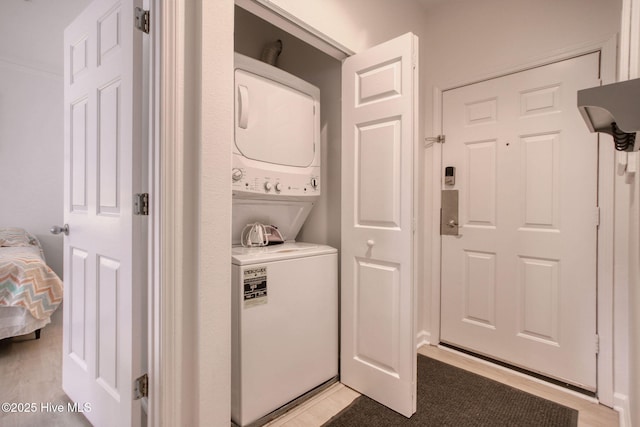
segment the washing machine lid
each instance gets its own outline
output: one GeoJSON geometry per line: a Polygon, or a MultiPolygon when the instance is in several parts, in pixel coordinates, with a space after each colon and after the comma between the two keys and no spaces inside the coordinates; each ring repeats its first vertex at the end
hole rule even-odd
{"type": "Polygon", "coordinates": [[[315,203],[308,201],[293,201],[253,199],[246,199],[234,198],[232,206],[232,245],[241,245],[241,235],[242,231],[247,224],[257,223],[276,226],[282,235],[285,241],[294,241],[315,203]]]}
{"type": "Polygon", "coordinates": [[[232,247],[232,264],[241,266],[259,264],[270,262],[281,261],[291,259],[322,255],[337,253],[337,249],[329,246],[317,244],[300,242],[287,242],[283,244],[261,247],[246,248],[241,246],[232,247]]]}

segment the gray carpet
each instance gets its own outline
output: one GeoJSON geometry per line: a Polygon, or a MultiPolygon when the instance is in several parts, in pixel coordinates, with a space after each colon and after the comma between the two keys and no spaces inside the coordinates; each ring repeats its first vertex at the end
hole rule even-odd
{"type": "Polygon", "coordinates": [[[469,426],[560,427],[577,427],[578,415],[577,411],[450,365],[419,355],[418,362],[417,412],[408,419],[365,396],[359,397],[349,406],[326,423],[322,427],[357,427],[361,426],[374,427],[405,426],[452,426],[465,427],[469,426]]]}

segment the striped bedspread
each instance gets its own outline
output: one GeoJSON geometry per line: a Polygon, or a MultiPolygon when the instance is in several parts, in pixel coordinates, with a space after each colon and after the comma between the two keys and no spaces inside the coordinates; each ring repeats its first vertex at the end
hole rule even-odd
{"type": "Polygon", "coordinates": [[[38,246],[23,246],[21,247],[0,247],[0,306],[19,306],[28,309],[35,319],[44,319],[50,316],[62,301],[63,295],[63,283],[44,261],[38,246]]]}

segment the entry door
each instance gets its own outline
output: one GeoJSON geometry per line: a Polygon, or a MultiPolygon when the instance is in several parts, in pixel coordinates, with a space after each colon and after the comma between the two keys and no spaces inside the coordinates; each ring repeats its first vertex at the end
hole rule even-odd
{"type": "Polygon", "coordinates": [[[417,144],[417,37],[410,33],[346,59],[343,65],[342,83],[343,97],[342,163],[341,346],[341,382],[408,417],[416,411],[416,380],[414,242],[413,222],[414,218],[414,151],[417,144]]]}
{"type": "Polygon", "coordinates": [[[587,55],[449,91],[443,93],[443,127],[446,138],[443,148],[443,167],[454,166],[456,174],[454,186],[443,184],[442,190],[457,190],[459,194],[459,236],[442,235],[441,341],[592,390],[596,389],[596,266],[598,141],[596,135],[589,133],[576,107],[576,90],[599,85],[599,53],[587,55]]]}
{"type": "Polygon", "coordinates": [[[142,275],[140,220],[133,217],[133,190],[138,188],[140,181],[141,147],[140,80],[141,33],[134,29],[134,0],[94,0],[64,32],[65,71],[64,80],[65,163],[64,168],[64,218],[69,227],[69,233],[64,240],[63,389],[94,426],[140,426],[141,406],[133,397],[133,379],[141,373],[141,345],[144,335],[141,301],[144,283],[142,275]]]}

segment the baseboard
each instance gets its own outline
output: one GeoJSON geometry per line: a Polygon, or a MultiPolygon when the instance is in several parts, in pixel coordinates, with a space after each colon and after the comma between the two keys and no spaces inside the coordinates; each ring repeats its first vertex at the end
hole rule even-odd
{"type": "Polygon", "coordinates": [[[416,340],[416,348],[419,348],[424,345],[430,345],[431,343],[431,333],[425,330],[421,330],[417,335],[416,340]]]}
{"type": "Polygon", "coordinates": [[[632,427],[631,418],[630,402],[627,395],[622,394],[618,393],[614,393],[614,408],[619,414],[619,427],[632,427]]]}

